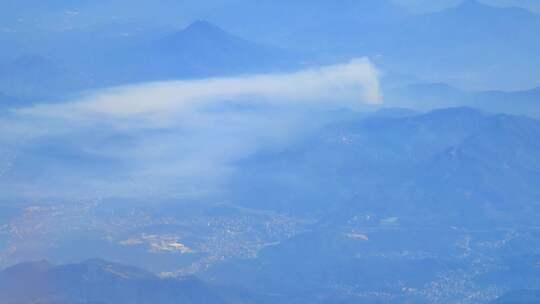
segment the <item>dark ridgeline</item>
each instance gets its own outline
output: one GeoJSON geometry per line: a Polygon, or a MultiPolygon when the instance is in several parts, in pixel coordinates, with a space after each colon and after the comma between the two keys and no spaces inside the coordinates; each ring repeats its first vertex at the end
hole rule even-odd
{"type": "Polygon", "coordinates": [[[3,270],[0,274],[0,301],[4,304],[28,304],[32,303],[55,304],[156,304],[174,304],[178,303],[209,304],[229,303],[210,287],[193,277],[188,277],[177,279],[162,279],[151,273],[132,267],[108,262],[101,260],[90,260],[77,264],[54,266],[46,262],[23,263],[3,270]]]}

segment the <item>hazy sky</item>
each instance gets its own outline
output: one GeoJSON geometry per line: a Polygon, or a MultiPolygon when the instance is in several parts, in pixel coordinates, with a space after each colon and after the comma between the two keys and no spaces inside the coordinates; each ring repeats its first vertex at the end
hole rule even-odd
{"type": "MultiPolygon", "coordinates": [[[[394,2],[414,8],[420,10],[424,10],[443,9],[443,8],[457,5],[464,0],[394,0],[394,2]]],[[[491,5],[504,6],[514,6],[521,7],[529,9],[536,11],[540,11],[540,1],[536,0],[479,0],[480,2],[491,5]]]]}
{"type": "MultiPolygon", "coordinates": [[[[86,26],[92,24],[106,23],[114,21],[131,22],[152,22],[164,23],[168,25],[182,26],[194,19],[204,18],[205,12],[215,7],[237,2],[243,0],[207,0],[203,1],[187,0],[178,1],[172,0],[114,0],[110,1],[100,0],[50,0],[46,1],[36,0],[2,0],[2,9],[0,13],[0,31],[6,31],[16,28],[50,27],[54,28],[86,26]]],[[[440,9],[458,4],[461,0],[393,0],[398,3],[418,11],[427,11],[440,9]]],[[[540,1],[536,0],[480,0],[487,4],[508,6],[521,6],[540,12],[540,1]]]]}

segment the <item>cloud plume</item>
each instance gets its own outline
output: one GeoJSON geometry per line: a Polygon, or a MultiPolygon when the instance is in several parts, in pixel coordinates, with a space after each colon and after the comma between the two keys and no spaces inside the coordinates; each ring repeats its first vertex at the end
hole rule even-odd
{"type": "Polygon", "coordinates": [[[77,115],[91,115],[100,114],[115,118],[150,116],[158,114],[165,114],[169,115],[189,111],[198,106],[220,101],[241,100],[248,100],[272,103],[309,103],[332,104],[336,106],[354,107],[360,104],[378,104],[382,101],[379,89],[378,72],[367,58],[353,60],[348,63],[310,69],[284,74],[269,74],[195,80],[161,82],[128,86],[106,90],[89,96],[80,101],[68,105],[52,106],[43,106],[22,110],[27,113],[70,116],[77,115]]]}
{"type": "Polygon", "coordinates": [[[355,108],[381,103],[377,71],[367,59],[358,59],[347,63],[282,74],[252,75],[234,77],[160,82],[112,88],[92,93],[72,102],[40,105],[14,111],[9,118],[0,119],[0,142],[8,159],[16,159],[4,167],[0,182],[4,195],[11,193],[28,197],[134,196],[149,195],[183,197],[219,192],[230,174],[237,170],[236,162],[262,149],[284,145],[318,122],[310,110],[355,108]]]}

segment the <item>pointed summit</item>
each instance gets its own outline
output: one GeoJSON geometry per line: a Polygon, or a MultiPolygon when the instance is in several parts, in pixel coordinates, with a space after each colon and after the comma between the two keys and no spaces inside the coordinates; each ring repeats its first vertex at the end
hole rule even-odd
{"type": "Polygon", "coordinates": [[[229,44],[233,42],[236,43],[240,39],[222,29],[216,25],[207,21],[197,20],[192,23],[182,30],[173,34],[166,39],[169,44],[178,46],[179,47],[184,47],[187,45],[197,45],[202,43],[207,46],[211,45],[217,47],[221,44],[229,44]]]}
{"type": "Polygon", "coordinates": [[[226,32],[216,25],[215,25],[210,22],[203,20],[196,20],[185,28],[183,31],[185,33],[195,33],[202,34],[215,33],[226,34],[224,33],[226,32]]]}
{"type": "Polygon", "coordinates": [[[196,54],[200,52],[209,52],[232,45],[236,46],[245,43],[240,39],[217,26],[207,21],[197,20],[189,25],[184,29],[170,35],[162,40],[161,46],[166,50],[171,50],[175,52],[181,51],[194,50],[192,54],[196,54]]]}

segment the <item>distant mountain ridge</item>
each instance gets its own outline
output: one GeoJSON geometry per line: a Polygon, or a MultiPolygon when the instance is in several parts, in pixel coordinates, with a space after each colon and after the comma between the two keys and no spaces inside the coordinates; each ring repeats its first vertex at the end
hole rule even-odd
{"type": "Polygon", "coordinates": [[[153,274],[134,267],[126,266],[95,259],[76,264],[54,266],[46,262],[33,262],[16,265],[0,272],[0,297],[4,304],[56,303],[69,304],[99,304],[168,303],[220,304],[218,303],[229,303],[205,284],[192,277],[180,279],[161,279],[153,274]]]}
{"type": "Polygon", "coordinates": [[[60,40],[48,58],[40,55],[22,55],[10,62],[0,63],[0,92],[17,97],[32,100],[46,100],[63,98],[75,93],[86,90],[140,82],[188,78],[195,78],[246,73],[275,71],[297,66],[299,60],[296,54],[277,48],[259,44],[237,37],[206,21],[196,21],[182,30],[165,34],[161,32],[150,38],[146,35],[144,39],[127,42],[120,37],[104,41],[96,40],[94,46],[91,42],[85,42],[93,48],[93,53],[86,50],[78,50],[69,42],[72,37],[66,36],[66,41],[60,40]]]}
{"type": "MultiPolygon", "coordinates": [[[[372,1],[358,1],[356,5],[351,1],[341,6],[342,10],[328,8],[322,10],[323,4],[315,5],[312,10],[300,11],[296,13],[299,19],[306,18],[305,22],[296,23],[287,19],[287,15],[274,18],[283,27],[278,30],[274,27],[265,28],[264,15],[259,26],[248,30],[257,31],[259,35],[246,33],[246,37],[273,35],[265,40],[273,44],[303,51],[320,60],[338,61],[357,56],[368,56],[382,69],[390,73],[407,73],[419,76],[430,81],[442,81],[470,88],[492,88],[511,89],[517,87],[538,85],[540,61],[535,54],[540,52],[540,44],[536,38],[540,28],[540,15],[521,8],[491,6],[474,0],[466,0],[456,6],[437,12],[422,14],[406,14],[387,1],[376,3],[372,1]],[[320,10],[324,11],[336,11],[341,18],[308,18],[320,10]],[[348,18],[348,12],[356,12],[357,18],[348,18]]],[[[223,20],[216,17],[216,21],[232,29],[242,26],[237,20],[223,20]]],[[[256,19],[262,13],[252,10],[247,5],[248,15],[256,19]]]]}
{"type": "Polygon", "coordinates": [[[408,107],[426,110],[436,108],[442,108],[456,106],[467,106],[479,108],[489,112],[498,113],[504,113],[518,115],[526,115],[531,117],[540,118],[540,87],[519,91],[502,91],[498,90],[486,91],[470,91],[459,89],[443,83],[421,83],[392,88],[385,89],[385,96],[386,102],[395,106],[408,107]]]}
{"type": "Polygon", "coordinates": [[[173,64],[177,70],[176,75],[172,74],[171,77],[177,77],[187,72],[193,73],[197,76],[211,75],[217,73],[230,74],[261,70],[270,70],[292,64],[292,54],[275,47],[271,47],[249,41],[229,33],[209,21],[197,20],[181,31],[173,33],[154,42],[149,49],[149,56],[162,60],[167,64],[173,64]]]}
{"type": "MultiPolygon", "coordinates": [[[[29,97],[56,97],[77,91],[129,83],[176,78],[208,77],[217,75],[275,71],[299,67],[302,63],[317,64],[342,62],[354,57],[367,56],[382,70],[389,74],[407,74],[431,82],[441,82],[476,90],[498,89],[507,90],[538,85],[536,79],[540,78],[540,43],[537,38],[540,27],[540,15],[520,8],[490,6],[475,0],[467,0],[456,6],[437,12],[422,14],[410,14],[389,0],[314,2],[303,1],[285,2],[266,1],[254,3],[240,0],[211,12],[200,11],[201,18],[209,21],[196,21],[179,31],[124,30],[112,29],[115,35],[110,36],[106,26],[98,34],[82,30],[67,31],[41,43],[50,47],[35,47],[35,54],[46,53],[61,61],[50,73],[52,79],[36,81],[34,76],[42,74],[30,70],[21,72],[25,65],[0,64],[0,91],[18,98],[29,97]],[[240,38],[223,30],[214,24],[219,25],[245,38],[240,38]],[[2,65],[6,69],[4,74],[14,77],[2,77],[2,65]]],[[[33,48],[17,46],[31,53],[33,48]]]]}
{"type": "Polygon", "coordinates": [[[494,7],[472,0],[467,0],[456,7],[433,13],[410,17],[379,33],[366,38],[371,46],[370,53],[383,55],[380,62],[389,69],[401,72],[412,71],[438,81],[452,81],[460,86],[509,88],[526,85],[538,85],[533,80],[540,62],[534,54],[540,51],[540,44],[535,37],[540,28],[540,16],[524,9],[494,7]]]}
{"type": "MultiPolygon", "coordinates": [[[[241,222],[261,211],[307,219],[306,226],[290,236],[258,247],[254,254],[225,258],[196,273],[205,283],[191,277],[178,279],[162,278],[142,270],[100,260],[57,266],[46,263],[24,264],[0,272],[0,295],[6,295],[9,304],[26,304],[35,299],[46,299],[51,304],[66,303],[103,304],[160,303],[301,303],[455,303],[470,295],[477,303],[489,303],[505,291],[540,286],[539,256],[534,249],[540,237],[537,232],[540,221],[540,120],[519,116],[489,113],[468,107],[455,107],[424,112],[390,109],[364,115],[344,110],[328,113],[333,119],[294,143],[274,149],[263,149],[238,161],[223,198],[226,203],[205,209],[202,205],[196,207],[173,200],[165,204],[141,205],[145,209],[154,209],[168,219],[188,212],[192,208],[203,208],[192,213],[205,227],[209,223],[202,214],[212,215],[220,224],[238,216],[241,222]],[[17,282],[31,282],[35,287],[30,293],[17,282]],[[250,293],[234,293],[235,288],[250,293]]],[[[126,236],[145,233],[182,233],[191,227],[192,221],[178,225],[166,220],[153,222],[147,230],[128,228],[126,236]]],[[[215,225],[217,231],[226,233],[227,244],[241,240],[242,229],[234,220],[232,226],[215,225]]],[[[96,216],[111,216],[119,210],[103,203],[103,209],[95,212],[96,216]]],[[[124,211],[146,222],[147,218],[128,208],[124,211]]],[[[443,85],[433,85],[434,89],[448,89],[443,85]]],[[[163,253],[153,253],[160,259],[165,259],[163,253]]],[[[65,246],[74,244],[71,235],[65,246]]],[[[267,228],[268,220],[257,223],[267,228]]],[[[179,259],[175,252],[167,258],[179,259]]],[[[223,239],[211,237],[210,242],[223,239]]]]}
{"type": "Polygon", "coordinates": [[[259,208],[274,208],[281,211],[306,211],[340,209],[343,202],[359,200],[359,207],[378,213],[388,210],[403,215],[426,214],[427,218],[443,218],[453,224],[466,223],[483,226],[495,220],[489,208],[508,211],[511,215],[503,221],[519,222],[534,221],[530,214],[521,212],[519,208],[537,206],[535,202],[540,196],[534,185],[540,175],[540,121],[526,117],[506,115],[495,115],[465,107],[436,110],[423,114],[388,117],[369,117],[332,125],[302,143],[282,152],[279,156],[263,155],[255,158],[257,162],[248,161],[232,186],[248,184],[244,178],[249,178],[252,188],[236,187],[236,201],[259,208]],[[469,211],[461,215],[451,211],[458,206],[469,211]],[[252,191],[258,191],[260,199],[254,200],[252,191]],[[286,184],[279,180],[290,180],[286,184]]]}
{"type": "Polygon", "coordinates": [[[235,195],[231,201],[251,207],[321,218],[308,231],[283,242],[263,249],[256,259],[240,260],[217,265],[200,276],[227,280],[261,292],[289,294],[292,303],[453,303],[461,301],[464,294],[483,293],[473,301],[480,303],[488,302],[499,295],[499,289],[538,285],[538,254],[527,254],[536,233],[527,230],[540,224],[540,191],[537,186],[540,179],[540,120],[520,116],[492,114],[468,107],[455,107],[420,113],[397,111],[397,115],[372,115],[329,125],[292,147],[272,153],[256,155],[246,161],[231,187],[235,195]],[[455,280],[466,283],[466,287],[443,283],[455,280]],[[490,255],[489,262],[483,258],[490,255]]]}

